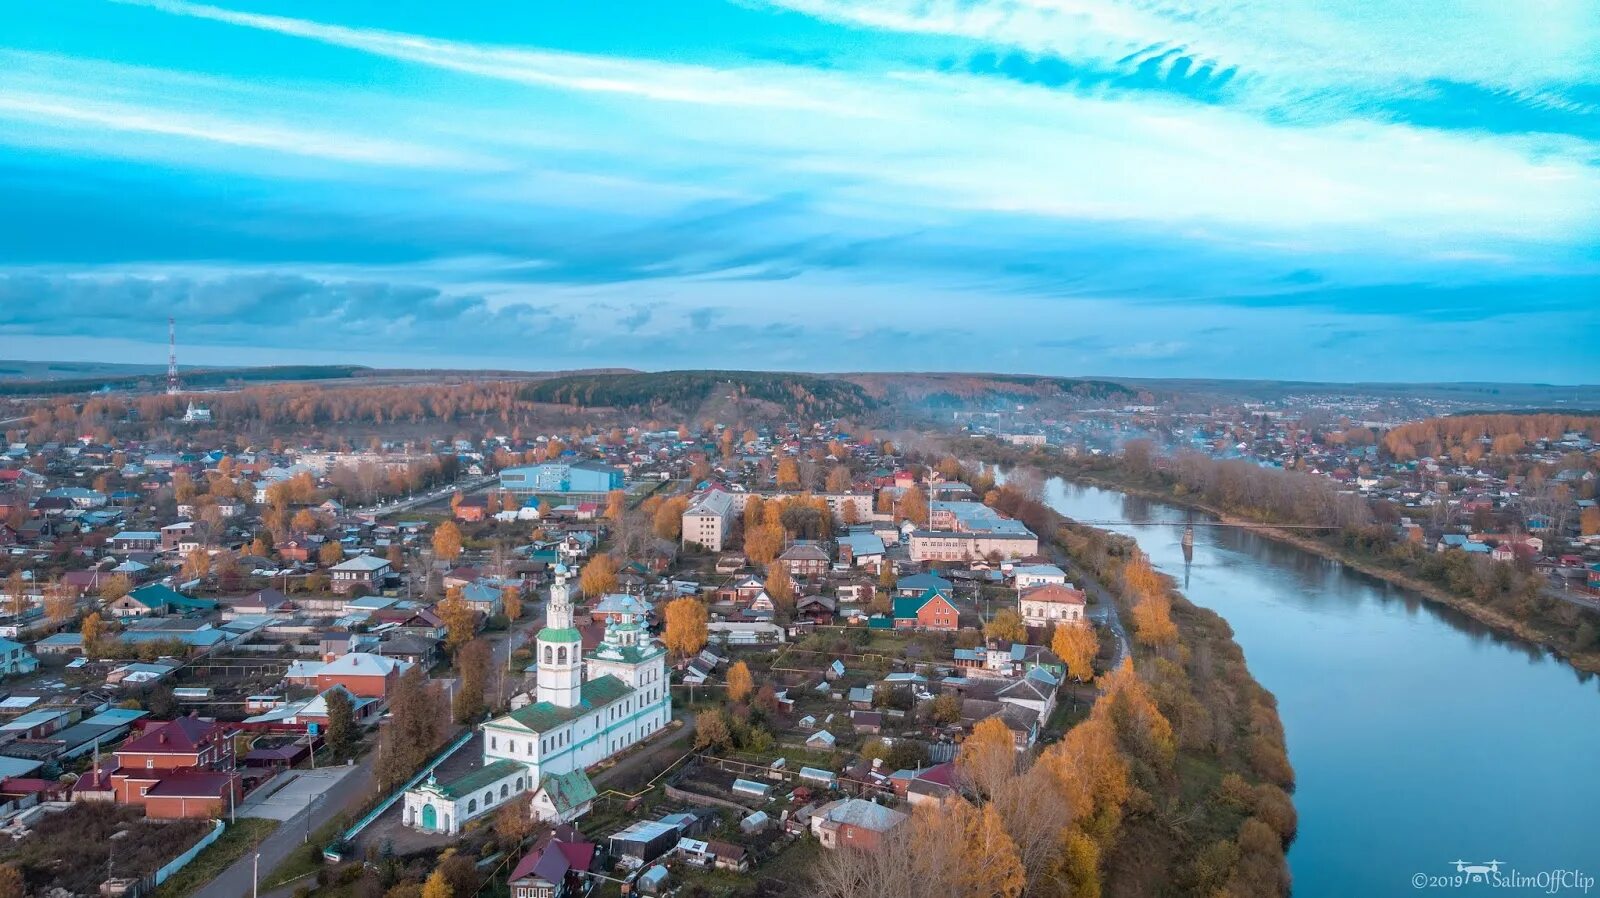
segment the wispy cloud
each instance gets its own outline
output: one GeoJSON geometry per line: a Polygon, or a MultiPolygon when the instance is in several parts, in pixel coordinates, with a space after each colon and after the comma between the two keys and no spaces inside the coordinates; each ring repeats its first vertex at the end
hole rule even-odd
{"type": "Polygon", "coordinates": [[[372,29],[353,28],[288,17],[239,12],[180,0],[117,0],[176,14],[309,39],[417,64],[506,81],[578,91],[627,95],[651,100],[716,105],[822,109],[834,108],[830,102],[779,86],[763,84],[759,70],[729,71],[709,67],[621,59],[594,55],[482,45],[372,29]]]}

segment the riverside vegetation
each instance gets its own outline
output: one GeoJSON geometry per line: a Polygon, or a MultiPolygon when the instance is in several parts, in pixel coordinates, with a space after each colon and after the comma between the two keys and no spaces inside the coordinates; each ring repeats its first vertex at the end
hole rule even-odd
{"type": "Polygon", "coordinates": [[[1340,493],[1327,479],[1315,475],[1267,468],[1242,460],[1220,460],[1189,451],[1170,457],[1156,455],[1144,441],[1132,441],[1121,454],[1071,458],[1049,450],[1026,452],[980,440],[961,447],[998,464],[1027,464],[1053,476],[1138,494],[1213,513],[1223,518],[1256,525],[1256,532],[1340,561],[1462,611],[1487,626],[1539,644],[1565,658],[1577,669],[1600,673],[1600,614],[1546,594],[1544,576],[1528,568],[1454,550],[1435,552],[1431,546],[1402,539],[1397,528],[1401,511],[1387,502],[1369,503],[1360,497],[1340,493]],[[1327,530],[1291,532],[1273,525],[1327,525],[1327,530]]]}
{"type": "Polygon", "coordinates": [[[963,745],[956,761],[962,795],[932,813],[922,809],[890,836],[889,851],[831,852],[819,867],[817,894],[825,896],[894,896],[916,893],[974,896],[1070,896],[1084,898],[1178,895],[1275,896],[1287,894],[1290,881],[1284,852],[1296,833],[1297,817],[1289,794],[1294,782],[1273,697],[1252,679],[1230,629],[1218,615],[1190,603],[1155,571],[1130,539],[1073,525],[1018,486],[995,486],[988,475],[963,470],[959,475],[999,510],[1017,517],[1108,588],[1133,626],[1133,653],[1098,679],[1099,694],[1088,716],[1036,755],[1018,758],[1003,724],[982,723],[963,745]]]}

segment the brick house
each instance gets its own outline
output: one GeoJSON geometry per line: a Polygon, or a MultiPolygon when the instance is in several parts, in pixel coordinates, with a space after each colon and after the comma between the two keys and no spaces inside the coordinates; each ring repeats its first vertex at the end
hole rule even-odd
{"type": "Polygon", "coordinates": [[[115,753],[117,765],[110,778],[115,801],[127,804],[143,805],[145,794],[169,775],[182,771],[200,771],[226,773],[231,776],[235,766],[232,733],[220,723],[192,715],[168,721],[147,724],[139,734],[128,739],[115,753]]]}
{"type": "Polygon", "coordinates": [[[893,621],[895,629],[916,629],[946,631],[953,631],[959,628],[959,611],[945,594],[931,587],[919,597],[896,597],[893,602],[893,621]]]}
{"type": "Polygon", "coordinates": [[[821,545],[813,541],[797,541],[779,556],[777,563],[784,568],[793,579],[807,579],[820,577],[828,571],[831,561],[829,554],[821,545]]]}
{"type": "Polygon", "coordinates": [[[361,652],[352,652],[340,656],[322,667],[316,674],[316,686],[320,692],[337,685],[342,686],[356,696],[384,699],[397,682],[400,676],[410,665],[405,661],[395,658],[361,652]]]}
{"type": "Polygon", "coordinates": [[[232,772],[194,771],[182,771],[165,775],[157,782],[144,791],[143,800],[146,816],[155,819],[198,819],[221,818],[227,815],[240,796],[239,778],[232,772]]]}

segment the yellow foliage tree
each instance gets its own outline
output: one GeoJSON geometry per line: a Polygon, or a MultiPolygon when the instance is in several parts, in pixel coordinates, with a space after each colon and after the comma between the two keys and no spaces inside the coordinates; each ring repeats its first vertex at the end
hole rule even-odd
{"type": "Polygon", "coordinates": [[[663,502],[656,510],[653,522],[653,532],[662,539],[677,540],[681,535],[682,516],[688,505],[688,498],[681,496],[677,496],[663,502]]]}
{"type": "Polygon", "coordinates": [[[729,699],[736,703],[743,703],[754,690],[753,678],[748,666],[744,661],[739,661],[730,668],[727,677],[727,689],[729,699]]]}
{"type": "Polygon", "coordinates": [[[421,892],[422,898],[454,898],[453,889],[442,868],[434,870],[424,884],[421,892]]]}
{"type": "Polygon", "coordinates": [[[326,567],[331,567],[340,563],[344,558],[343,546],[337,540],[327,540],[320,548],[318,554],[319,562],[326,567]]]}
{"type": "Polygon", "coordinates": [[[438,557],[447,561],[453,561],[460,556],[462,549],[462,536],[459,528],[454,521],[446,520],[437,527],[432,538],[432,545],[435,553],[438,557]]]}
{"type": "Polygon", "coordinates": [[[1154,595],[1142,599],[1133,609],[1132,615],[1137,639],[1142,643],[1158,647],[1170,646],[1176,643],[1178,636],[1177,628],[1171,617],[1171,608],[1170,601],[1165,595],[1154,595]]]}
{"type": "Polygon", "coordinates": [[[1007,832],[1003,820],[994,803],[987,803],[979,810],[961,800],[957,804],[962,833],[959,843],[963,856],[957,877],[955,894],[967,898],[1019,898],[1026,884],[1026,877],[1016,843],[1007,832]]]}
{"type": "Polygon", "coordinates": [[[205,577],[210,571],[211,563],[210,554],[203,548],[197,547],[189,552],[186,556],[181,571],[182,575],[187,579],[197,579],[205,577]]]}
{"type": "Polygon", "coordinates": [[[469,604],[465,601],[462,588],[457,586],[449,589],[444,600],[437,605],[435,610],[446,626],[447,632],[445,641],[446,649],[453,655],[475,636],[476,622],[475,614],[469,604]]]}
{"type": "Polygon", "coordinates": [[[999,717],[990,717],[978,722],[971,733],[962,743],[956,758],[956,770],[963,780],[982,795],[994,795],[1016,773],[1017,757],[1014,738],[1009,728],[999,717]]]}
{"type": "Polygon", "coordinates": [[[1600,505],[1585,507],[1580,516],[1580,523],[1582,534],[1586,536],[1600,534],[1600,505]]]}
{"type": "Polygon", "coordinates": [[[583,567],[580,576],[580,590],[585,597],[592,598],[614,591],[617,584],[617,565],[608,553],[598,553],[583,567]]]}
{"type": "Polygon", "coordinates": [[[911,521],[918,526],[928,526],[928,506],[925,497],[918,487],[913,486],[905,491],[900,500],[900,516],[911,521]]]}
{"type": "Polygon", "coordinates": [[[522,612],[522,597],[521,590],[515,586],[507,586],[502,589],[502,597],[501,601],[503,612],[508,620],[515,622],[520,619],[522,612]]]}
{"type": "Polygon", "coordinates": [[[707,640],[707,611],[705,605],[695,598],[686,596],[669,602],[665,609],[665,626],[662,639],[667,648],[681,658],[696,654],[703,648],[707,640]]]}
{"type": "Polygon", "coordinates": [[[798,489],[800,485],[800,473],[797,461],[791,458],[784,458],[778,462],[776,474],[776,482],[779,489],[798,489]]]}
{"type": "Polygon", "coordinates": [[[622,489],[608,491],[605,515],[609,520],[619,520],[626,508],[626,494],[622,489]]]}
{"type": "Polygon", "coordinates": [[[105,634],[106,628],[99,612],[92,612],[84,618],[80,629],[81,641],[85,654],[91,656],[98,654],[98,644],[105,634]]]}
{"type": "Polygon", "coordinates": [[[1138,553],[1124,566],[1122,577],[1127,600],[1134,605],[1142,599],[1163,594],[1164,589],[1159,576],[1150,565],[1148,559],[1143,553],[1138,553]]]}
{"type": "Polygon", "coordinates": [[[1059,623],[1052,634],[1051,649],[1067,666],[1068,674],[1079,681],[1086,682],[1093,678],[1093,662],[1098,653],[1098,641],[1093,627],[1085,623],[1081,624],[1059,623]]]}
{"type": "Polygon", "coordinates": [[[996,639],[1014,642],[1024,642],[1027,636],[1026,628],[1019,613],[1015,609],[1003,608],[995,614],[993,618],[983,626],[986,639],[996,639]]]}
{"type": "Polygon", "coordinates": [[[745,536],[745,555],[753,564],[764,565],[771,564],[783,550],[786,535],[783,526],[774,513],[773,520],[765,522],[753,530],[747,529],[745,536]]]}

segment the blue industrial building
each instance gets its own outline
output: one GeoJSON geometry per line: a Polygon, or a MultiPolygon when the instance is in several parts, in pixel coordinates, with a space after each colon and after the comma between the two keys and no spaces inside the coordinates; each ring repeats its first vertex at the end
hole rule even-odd
{"type": "Polygon", "coordinates": [[[625,487],[623,474],[620,469],[595,461],[578,461],[573,463],[551,462],[538,465],[504,469],[499,474],[500,488],[516,494],[553,493],[598,494],[625,487]]]}

